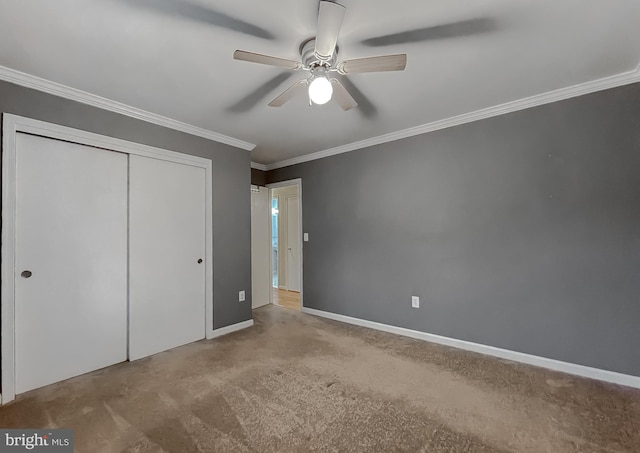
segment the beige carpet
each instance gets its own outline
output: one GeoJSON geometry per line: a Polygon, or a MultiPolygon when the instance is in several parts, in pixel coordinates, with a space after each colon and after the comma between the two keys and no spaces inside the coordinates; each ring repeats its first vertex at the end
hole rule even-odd
{"type": "Polygon", "coordinates": [[[318,318],[269,305],[254,311],[255,327],[211,341],[203,341],[132,363],[118,365],[22,395],[16,402],[0,409],[0,427],[65,427],[75,429],[77,452],[103,451],[158,452],[261,452],[352,451],[375,452],[640,452],[640,391],[573,377],[318,318]]]}

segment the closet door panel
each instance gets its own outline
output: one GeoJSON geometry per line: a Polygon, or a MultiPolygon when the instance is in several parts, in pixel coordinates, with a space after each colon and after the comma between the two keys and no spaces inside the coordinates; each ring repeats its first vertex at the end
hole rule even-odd
{"type": "Polygon", "coordinates": [[[129,358],[133,360],[205,338],[205,192],[205,172],[203,168],[139,156],[131,155],[129,173],[130,182],[129,201],[130,210],[129,229],[130,234],[129,247],[129,358]]]}
{"type": "Polygon", "coordinates": [[[16,161],[17,165],[15,303],[15,371],[16,393],[20,393],[123,361],[127,360],[127,155],[63,141],[24,134],[16,134],[16,161]]]}

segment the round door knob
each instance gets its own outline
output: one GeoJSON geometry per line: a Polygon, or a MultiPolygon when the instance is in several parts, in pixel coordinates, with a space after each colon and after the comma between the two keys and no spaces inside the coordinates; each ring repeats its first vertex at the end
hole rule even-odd
{"type": "Polygon", "coordinates": [[[26,278],[30,278],[32,276],[32,272],[28,270],[26,270],[21,272],[21,277],[26,278]]]}
{"type": "Polygon", "coordinates": [[[198,259],[197,262],[197,263],[201,264],[199,263],[202,263],[203,260],[202,259],[198,259]]]}

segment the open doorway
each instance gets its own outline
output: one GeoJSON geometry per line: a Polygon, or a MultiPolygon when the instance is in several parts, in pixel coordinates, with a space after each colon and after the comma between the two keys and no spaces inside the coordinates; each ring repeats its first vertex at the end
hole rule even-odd
{"type": "Polygon", "coordinates": [[[278,213],[278,196],[272,196],[271,201],[271,283],[273,288],[278,288],[278,222],[279,218],[278,213]]]}
{"type": "Polygon", "coordinates": [[[301,180],[297,179],[269,185],[271,213],[270,221],[271,261],[270,265],[271,299],[272,304],[292,309],[300,310],[302,306],[302,220],[301,197],[301,180]]]}

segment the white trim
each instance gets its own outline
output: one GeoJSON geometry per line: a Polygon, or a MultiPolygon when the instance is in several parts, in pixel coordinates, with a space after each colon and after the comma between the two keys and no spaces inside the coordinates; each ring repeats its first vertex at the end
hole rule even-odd
{"type": "Polygon", "coordinates": [[[636,69],[615,75],[565,88],[555,90],[521,99],[440,120],[410,128],[393,132],[343,145],[280,161],[266,165],[266,171],[319,159],[414,136],[497,116],[592,93],[633,83],[640,81],[640,64],[636,69]]]}
{"type": "Polygon", "coordinates": [[[213,330],[211,336],[206,339],[212,339],[247,328],[252,327],[254,323],[253,319],[249,320],[238,323],[213,330]]]}
{"type": "MultiPolygon", "coordinates": [[[[354,142],[269,164],[251,163],[251,168],[267,171],[323,158],[339,154],[447,128],[575,97],[633,83],[640,81],[640,64],[633,70],[569,87],[563,88],[448,118],[354,142]]],[[[55,82],[0,65],[0,79],[15,84],[93,106],[172,129],[250,151],[258,145],[175,120],[55,82]]]]}
{"type": "Polygon", "coordinates": [[[206,158],[206,163],[205,174],[206,174],[205,187],[205,266],[205,338],[210,338],[213,334],[214,311],[213,310],[213,283],[214,279],[213,262],[213,174],[212,161],[206,158]]]}
{"type": "Polygon", "coordinates": [[[15,291],[15,238],[16,186],[15,182],[16,172],[16,160],[15,151],[17,126],[13,123],[6,121],[8,115],[4,114],[2,158],[2,216],[1,263],[0,272],[1,288],[0,303],[2,330],[0,340],[1,359],[0,366],[0,371],[2,386],[2,405],[15,399],[15,335],[14,331],[15,311],[14,299],[15,291]]]}
{"type": "Polygon", "coordinates": [[[205,338],[211,338],[213,334],[213,202],[212,160],[184,154],[61,126],[5,113],[3,117],[2,182],[2,234],[0,278],[2,283],[1,300],[2,334],[0,339],[1,357],[0,371],[3,397],[2,405],[15,399],[15,346],[14,342],[15,328],[15,289],[14,285],[15,251],[16,166],[16,134],[22,132],[115,151],[170,161],[205,169],[206,184],[205,205],[205,287],[205,338]]]}
{"type": "Polygon", "coordinates": [[[252,151],[256,145],[251,143],[182,122],[156,114],[71,87],[0,65],[0,79],[12,83],[92,106],[117,113],[179,131],[205,138],[245,150],[252,151]]]}
{"type": "Polygon", "coordinates": [[[304,313],[382,331],[426,341],[500,358],[579,376],[636,388],[640,388],[640,377],[561,361],[500,348],[413,330],[323,311],[309,308],[301,308],[304,313]]]}
{"type": "Polygon", "coordinates": [[[292,186],[297,185],[299,190],[301,190],[302,180],[301,178],[298,178],[294,179],[272,183],[266,185],[269,189],[273,189],[292,186]]]}
{"type": "MultiPolygon", "coordinates": [[[[299,201],[299,219],[298,223],[299,227],[299,242],[300,264],[300,302],[301,310],[304,306],[303,301],[304,300],[303,293],[303,258],[304,254],[303,227],[303,215],[302,192],[302,178],[297,178],[293,179],[269,184],[265,185],[269,190],[270,207],[273,194],[273,189],[292,186],[297,186],[298,197],[299,201]]],[[[270,269],[269,282],[270,288],[269,303],[273,305],[273,289],[272,281],[273,273],[273,261],[270,254],[270,269]]],[[[269,223],[269,241],[271,241],[272,234],[271,221],[269,223]]],[[[288,289],[285,287],[280,287],[277,289],[288,289]]]]}

